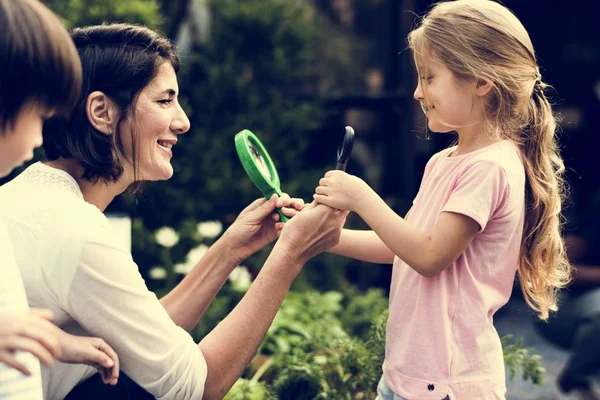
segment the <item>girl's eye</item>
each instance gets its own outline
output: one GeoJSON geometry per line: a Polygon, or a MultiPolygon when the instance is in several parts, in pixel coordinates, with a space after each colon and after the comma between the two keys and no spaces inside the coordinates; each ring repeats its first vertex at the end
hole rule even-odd
{"type": "Polygon", "coordinates": [[[166,99],[164,100],[159,100],[159,103],[164,104],[170,104],[172,101],[172,99],[166,99]]]}

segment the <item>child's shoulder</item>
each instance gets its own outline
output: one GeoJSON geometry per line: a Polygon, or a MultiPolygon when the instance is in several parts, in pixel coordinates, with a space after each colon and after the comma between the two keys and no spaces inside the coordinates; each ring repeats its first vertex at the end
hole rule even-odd
{"type": "Polygon", "coordinates": [[[504,140],[486,147],[475,153],[470,161],[471,163],[484,162],[490,165],[500,167],[506,172],[524,172],[524,168],[519,149],[514,143],[508,140],[504,140]]]}
{"type": "Polygon", "coordinates": [[[451,155],[457,150],[457,146],[453,146],[442,150],[436,153],[430,158],[429,163],[433,164],[437,163],[441,160],[447,160],[458,167],[467,168],[475,164],[482,163],[501,167],[505,169],[523,168],[520,152],[515,144],[508,140],[503,140],[474,151],[456,156],[451,155]]]}

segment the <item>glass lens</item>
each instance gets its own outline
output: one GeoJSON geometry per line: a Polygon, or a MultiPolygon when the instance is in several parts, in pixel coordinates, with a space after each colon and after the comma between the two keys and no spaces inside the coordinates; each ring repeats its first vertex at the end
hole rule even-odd
{"type": "Polygon", "coordinates": [[[256,166],[257,166],[265,178],[266,178],[270,181],[272,181],[272,177],[268,168],[262,156],[256,147],[251,143],[249,143],[249,147],[251,154],[256,166]]]}

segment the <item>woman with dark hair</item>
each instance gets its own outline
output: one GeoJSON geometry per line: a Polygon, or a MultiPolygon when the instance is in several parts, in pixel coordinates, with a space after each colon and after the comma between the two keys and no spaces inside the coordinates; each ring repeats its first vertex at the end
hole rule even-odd
{"type": "MultiPolygon", "coordinates": [[[[260,199],[249,205],[178,286],[160,300],[148,290],[129,252],[121,248],[103,212],[114,197],[141,181],[169,179],[174,172],[170,162],[179,135],[189,131],[190,123],[178,102],[178,59],[173,46],[168,40],[148,28],[121,24],[112,24],[73,30],[72,36],[82,61],[84,89],[70,118],[51,121],[44,133],[44,146],[50,162],[33,164],[14,180],[0,189],[0,215],[7,220],[30,303],[47,307],[54,311],[57,323],[72,332],[81,331],[103,337],[119,354],[122,370],[151,396],[162,399],[220,399],[241,374],[256,351],[292,282],[308,259],[335,244],[339,237],[346,214],[325,206],[307,205],[286,196],[260,199]],[[280,236],[255,282],[235,309],[196,346],[188,332],[197,323],[232,270],[243,260],[280,236]],[[280,206],[292,219],[284,225],[273,211],[280,206]]],[[[63,398],[77,385],[91,376],[93,371],[86,367],[57,364],[44,375],[45,395],[51,399],[63,398]]],[[[100,394],[82,390],[76,389],[69,398],[101,398],[100,394]]],[[[143,394],[127,391],[126,396],[139,399],[143,394]]]]}
{"type": "MultiPolygon", "coordinates": [[[[33,157],[33,149],[41,145],[43,121],[54,114],[67,116],[79,96],[81,85],[81,66],[77,52],[67,32],[58,18],[46,7],[37,0],[0,0],[0,25],[2,29],[0,41],[0,89],[3,94],[0,98],[0,177],[7,175],[14,168],[33,157]]],[[[64,362],[88,363],[97,367],[101,372],[105,383],[116,383],[119,368],[117,355],[102,339],[72,336],[62,331],[50,322],[53,316],[51,310],[30,310],[13,249],[10,236],[0,220],[0,364],[0,399],[41,399],[43,395],[40,368],[40,360],[45,366],[51,364],[55,358],[64,362]]]]}

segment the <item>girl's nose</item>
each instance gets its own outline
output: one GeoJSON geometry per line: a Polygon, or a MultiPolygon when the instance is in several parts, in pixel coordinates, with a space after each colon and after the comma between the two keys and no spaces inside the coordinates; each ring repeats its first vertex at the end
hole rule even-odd
{"type": "Polygon", "coordinates": [[[415,90],[413,95],[414,99],[418,101],[422,101],[424,97],[423,98],[423,94],[420,82],[419,82],[415,90]]]}

